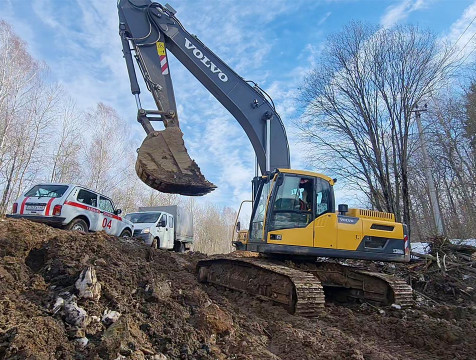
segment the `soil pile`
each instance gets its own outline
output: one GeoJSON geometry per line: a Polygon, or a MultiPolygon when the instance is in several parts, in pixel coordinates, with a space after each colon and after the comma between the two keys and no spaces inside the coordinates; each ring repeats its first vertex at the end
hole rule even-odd
{"type": "Polygon", "coordinates": [[[147,248],[131,240],[125,241],[100,233],[86,235],[55,229],[21,220],[0,221],[0,359],[261,359],[474,359],[476,343],[476,308],[469,302],[464,306],[421,302],[415,309],[377,308],[368,304],[345,306],[328,304],[318,319],[308,319],[290,315],[283,309],[238,293],[198,283],[195,272],[196,262],[205,256],[197,253],[179,254],[147,248]]]}

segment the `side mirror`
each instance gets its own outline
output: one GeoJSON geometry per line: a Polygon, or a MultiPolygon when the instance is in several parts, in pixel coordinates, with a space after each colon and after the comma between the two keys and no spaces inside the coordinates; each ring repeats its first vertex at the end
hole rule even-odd
{"type": "Polygon", "coordinates": [[[348,211],[348,205],[346,204],[339,204],[338,207],[338,211],[340,215],[345,215],[348,211]]]}
{"type": "Polygon", "coordinates": [[[158,224],[157,227],[165,227],[166,225],[166,221],[163,219],[161,219],[158,224]]]}
{"type": "Polygon", "coordinates": [[[114,212],[115,215],[118,215],[122,213],[122,210],[120,209],[116,209],[114,212]]]}
{"type": "Polygon", "coordinates": [[[236,224],[236,232],[239,232],[241,228],[241,224],[239,220],[236,224]]]}

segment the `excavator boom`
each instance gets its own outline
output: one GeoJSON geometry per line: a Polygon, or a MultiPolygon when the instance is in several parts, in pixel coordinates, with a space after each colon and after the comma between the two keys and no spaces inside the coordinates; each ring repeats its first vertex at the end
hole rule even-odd
{"type": "Polygon", "coordinates": [[[288,142],[284,126],[269,97],[256,84],[243,79],[209,49],[195,36],[186,31],[175,16],[175,11],[168,5],[163,5],[147,0],[118,0],[119,30],[131,85],[131,91],[135,96],[138,109],[138,119],[148,135],[139,150],[136,165],[137,174],[148,185],[163,192],[176,193],[186,195],[203,195],[213,190],[216,186],[206,180],[197,164],[190,158],[184,144],[179,122],[168,61],[168,52],[172,53],[216,98],[237,120],[250,140],[256,154],[258,163],[262,173],[276,169],[290,167],[288,142]],[[139,99],[140,90],[136,75],[133,59],[133,53],[146,85],[154,99],[158,110],[143,110],[139,99]],[[156,132],[150,121],[161,121],[165,129],[156,132]]]}

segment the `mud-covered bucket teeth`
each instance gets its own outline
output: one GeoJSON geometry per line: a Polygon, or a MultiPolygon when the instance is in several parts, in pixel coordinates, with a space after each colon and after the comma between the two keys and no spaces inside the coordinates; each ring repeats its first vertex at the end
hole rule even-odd
{"type": "Polygon", "coordinates": [[[148,135],[144,140],[138,151],[138,155],[136,163],[136,172],[140,179],[149,186],[161,192],[178,194],[192,196],[199,196],[204,195],[214,190],[217,186],[205,179],[198,165],[190,157],[185,147],[181,130],[177,127],[170,127],[160,131],[156,131],[148,135]]]}

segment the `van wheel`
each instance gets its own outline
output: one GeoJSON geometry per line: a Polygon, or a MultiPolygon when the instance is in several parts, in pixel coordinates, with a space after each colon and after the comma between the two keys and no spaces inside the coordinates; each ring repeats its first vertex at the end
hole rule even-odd
{"type": "Polygon", "coordinates": [[[152,242],[151,247],[155,249],[158,249],[160,245],[160,239],[156,237],[157,238],[154,238],[152,242]]]}
{"type": "Polygon", "coordinates": [[[185,251],[185,244],[182,242],[175,242],[174,247],[174,251],[180,253],[184,253],[185,251]]]}
{"type": "Polygon", "coordinates": [[[69,230],[78,231],[86,233],[89,231],[87,223],[82,219],[78,218],[75,218],[77,219],[73,219],[67,226],[68,231],[69,230]]]}
{"type": "Polygon", "coordinates": [[[122,231],[120,235],[120,237],[130,238],[132,235],[130,231],[131,230],[126,229],[122,231]]]}

